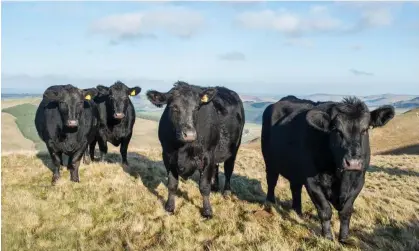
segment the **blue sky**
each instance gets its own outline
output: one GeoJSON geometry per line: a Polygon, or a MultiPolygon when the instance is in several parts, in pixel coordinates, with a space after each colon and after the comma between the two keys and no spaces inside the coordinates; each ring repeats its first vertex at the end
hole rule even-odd
{"type": "Polygon", "coordinates": [[[243,93],[307,94],[314,93],[333,93],[362,95],[378,93],[419,93],[419,3],[353,2],[267,2],[250,3],[218,2],[162,2],[158,3],[136,2],[31,2],[22,3],[2,2],[2,89],[19,88],[41,91],[51,84],[72,84],[82,87],[98,84],[110,84],[118,78],[130,85],[167,90],[173,82],[179,79],[202,85],[223,85],[243,93]]]}

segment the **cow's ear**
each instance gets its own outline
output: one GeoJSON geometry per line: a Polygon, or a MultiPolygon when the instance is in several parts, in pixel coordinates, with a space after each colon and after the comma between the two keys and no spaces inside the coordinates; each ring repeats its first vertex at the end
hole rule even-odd
{"type": "Polygon", "coordinates": [[[149,101],[156,106],[160,108],[161,107],[165,104],[167,104],[170,94],[166,93],[162,93],[157,91],[152,90],[148,90],[150,91],[147,91],[146,95],[149,101]]]}
{"type": "Polygon", "coordinates": [[[311,110],[307,113],[306,118],[307,122],[313,127],[321,131],[325,132],[329,132],[329,126],[331,121],[330,116],[326,113],[322,111],[316,110],[311,110]]]}
{"type": "Polygon", "coordinates": [[[216,96],[217,92],[218,91],[214,88],[208,88],[210,89],[205,89],[200,95],[201,102],[204,104],[208,103],[216,96]]]}
{"type": "Polygon", "coordinates": [[[90,100],[96,97],[98,94],[99,93],[97,89],[95,88],[89,88],[87,89],[83,89],[82,92],[83,97],[87,100],[90,100]]]}
{"type": "Polygon", "coordinates": [[[104,85],[99,85],[95,88],[98,90],[98,95],[103,96],[109,95],[109,87],[103,86],[104,85]]]}
{"type": "Polygon", "coordinates": [[[61,99],[62,97],[62,96],[61,92],[57,90],[48,89],[44,92],[43,96],[45,96],[43,97],[50,101],[57,101],[61,99]]]}
{"type": "Polygon", "coordinates": [[[371,117],[370,122],[370,126],[375,127],[379,127],[383,126],[394,117],[395,113],[394,107],[389,105],[384,105],[386,106],[382,106],[375,110],[370,113],[371,117]]]}
{"type": "Polygon", "coordinates": [[[129,88],[128,93],[128,95],[132,96],[136,96],[140,93],[142,89],[140,87],[136,86],[137,87],[129,88]]]}

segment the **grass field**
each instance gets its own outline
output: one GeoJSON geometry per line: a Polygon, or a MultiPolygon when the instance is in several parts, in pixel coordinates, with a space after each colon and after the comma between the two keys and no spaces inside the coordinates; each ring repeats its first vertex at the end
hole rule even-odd
{"type": "MultiPolygon", "coordinates": [[[[279,250],[419,250],[419,185],[419,156],[378,156],[373,158],[365,186],[356,202],[351,227],[352,245],[343,246],[320,237],[320,227],[313,205],[303,189],[303,203],[304,219],[300,219],[290,209],[291,195],[288,188],[288,183],[281,179],[276,191],[278,203],[272,215],[261,210],[266,190],[264,166],[260,152],[243,148],[240,152],[232,181],[233,197],[226,200],[220,193],[210,194],[215,218],[204,221],[200,215],[201,198],[197,184],[197,175],[185,182],[180,182],[175,214],[171,216],[165,213],[162,203],[167,196],[166,175],[159,149],[132,151],[129,156],[132,169],[124,171],[119,164],[119,154],[110,155],[109,161],[115,163],[82,165],[80,172],[81,182],[77,184],[70,182],[68,172],[64,171],[58,186],[50,187],[51,171],[45,167],[51,164],[49,157],[44,155],[35,156],[11,155],[2,157],[2,249],[7,250],[279,250]]],[[[334,212],[333,227],[336,235],[339,226],[336,212],[334,212]]]]}
{"type": "MultiPolygon", "coordinates": [[[[373,154],[365,186],[355,203],[355,211],[351,221],[350,244],[344,245],[323,239],[320,235],[321,231],[315,208],[303,188],[303,216],[301,220],[291,209],[291,196],[288,182],[281,177],[276,190],[277,203],[271,215],[262,209],[267,189],[263,160],[257,140],[249,144],[243,144],[239,152],[232,181],[233,196],[227,200],[219,193],[212,193],[210,198],[215,218],[205,221],[201,216],[202,201],[197,184],[197,174],[187,181],[180,180],[174,215],[169,215],[164,211],[163,204],[167,196],[167,183],[166,172],[161,160],[160,146],[157,139],[157,122],[138,118],[135,126],[133,139],[129,149],[130,169],[123,169],[120,165],[119,149],[111,147],[107,162],[80,166],[80,183],[70,183],[68,170],[63,169],[61,179],[56,186],[51,187],[51,159],[44,153],[38,153],[30,149],[30,129],[24,128],[19,136],[18,124],[27,121],[32,107],[18,103],[2,112],[2,249],[7,250],[203,250],[405,250],[419,250],[419,152],[415,147],[419,146],[416,111],[397,116],[382,129],[374,129],[370,136],[373,154]],[[20,154],[13,149],[31,150],[33,154],[20,154]],[[7,140],[9,136],[19,140],[7,140]]],[[[338,233],[339,223],[336,210],[332,221],[335,237],[338,233]]],[[[248,124],[249,132],[259,133],[260,129],[256,125],[248,124]]],[[[224,181],[224,174],[220,172],[221,188],[224,181]]]]}

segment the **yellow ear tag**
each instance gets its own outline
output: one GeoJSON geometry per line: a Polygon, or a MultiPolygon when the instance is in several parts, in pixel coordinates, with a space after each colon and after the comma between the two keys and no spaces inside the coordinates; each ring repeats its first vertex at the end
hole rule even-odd
{"type": "Polygon", "coordinates": [[[131,96],[135,96],[136,93],[134,89],[130,94],[131,96]]]}
{"type": "Polygon", "coordinates": [[[205,95],[201,97],[201,101],[204,103],[207,103],[208,101],[208,97],[209,96],[205,95]]]}
{"type": "Polygon", "coordinates": [[[91,100],[91,94],[90,96],[89,94],[85,96],[86,101],[87,100],[91,100]]]}

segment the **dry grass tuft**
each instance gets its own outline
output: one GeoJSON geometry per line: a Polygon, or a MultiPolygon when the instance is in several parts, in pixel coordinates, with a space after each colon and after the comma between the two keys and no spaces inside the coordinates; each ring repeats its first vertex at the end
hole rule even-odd
{"type": "MultiPolygon", "coordinates": [[[[291,206],[291,195],[287,183],[281,178],[276,193],[280,202],[270,214],[260,210],[265,197],[266,185],[263,159],[259,151],[241,148],[232,181],[233,197],[226,201],[219,192],[210,194],[215,218],[206,221],[200,216],[201,198],[196,181],[198,177],[180,182],[175,214],[171,216],[166,214],[162,204],[167,195],[166,172],[161,160],[161,153],[159,149],[138,150],[129,154],[130,170],[123,170],[119,163],[119,154],[111,154],[107,164],[96,163],[81,166],[80,175],[81,183],[70,183],[68,171],[64,170],[61,179],[55,187],[50,186],[51,173],[47,167],[52,163],[47,155],[32,156],[16,155],[2,156],[2,249],[11,250],[279,250],[419,250],[419,156],[374,156],[364,189],[356,202],[351,228],[352,244],[346,247],[319,237],[320,227],[312,202],[303,188],[303,203],[304,219],[299,219],[295,213],[289,210],[291,206]]],[[[340,225],[335,211],[333,220],[335,235],[340,225]]],[[[219,182],[225,182],[222,174],[219,182]]]]}

